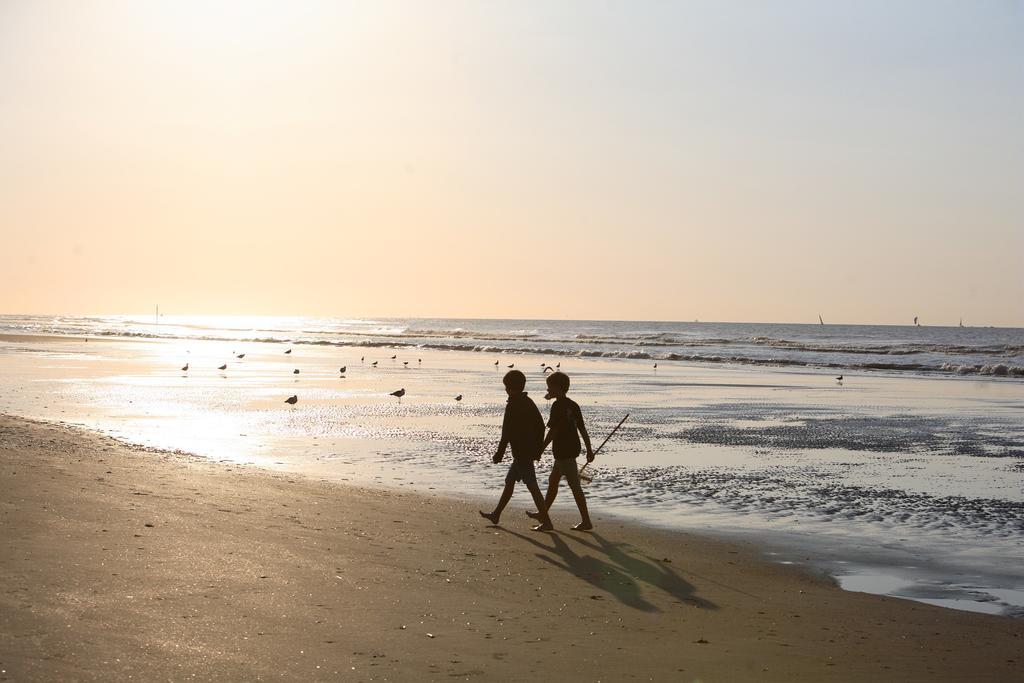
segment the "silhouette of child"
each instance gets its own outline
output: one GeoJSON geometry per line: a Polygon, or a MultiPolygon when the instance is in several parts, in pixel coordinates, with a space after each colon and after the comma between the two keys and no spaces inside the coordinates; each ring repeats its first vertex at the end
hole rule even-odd
{"type": "MultiPolygon", "coordinates": [[[[575,530],[587,531],[593,529],[584,493],[580,482],[576,460],[581,451],[580,436],[586,446],[587,462],[592,462],[595,457],[579,405],[566,396],[570,383],[568,375],[559,371],[546,377],[548,389],[545,399],[556,399],[551,407],[548,425],[549,430],[542,447],[542,451],[551,443],[555,461],[549,479],[544,508],[545,518],[556,497],[561,478],[566,478],[582,518],[580,523],[571,528],[575,530]]],[[[541,520],[539,507],[537,512],[527,512],[530,517],[541,520]]]]}
{"type": "Polygon", "coordinates": [[[500,443],[492,461],[496,464],[502,461],[507,447],[511,445],[513,461],[506,476],[504,489],[496,508],[490,513],[479,511],[480,515],[495,525],[499,524],[500,515],[510,500],[517,481],[521,481],[527,486],[539,511],[535,517],[542,523],[532,528],[537,531],[553,530],[536,478],[534,461],[539,460],[543,450],[544,422],[536,405],[525,391],[526,376],[518,370],[512,370],[505,374],[503,381],[508,398],[504,415],[500,443]]]}

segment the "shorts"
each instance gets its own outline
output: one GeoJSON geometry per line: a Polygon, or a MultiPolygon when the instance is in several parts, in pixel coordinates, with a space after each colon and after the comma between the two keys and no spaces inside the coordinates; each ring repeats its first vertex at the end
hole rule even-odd
{"type": "Polygon", "coordinates": [[[569,483],[575,482],[579,483],[578,467],[575,458],[557,458],[552,471],[553,475],[556,471],[560,476],[564,476],[569,483]]]}
{"type": "Polygon", "coordinates": [[[512,484],[520,481],[528,485],[531,484],[537,485],[535,469],[533,460],[525,459],[514,459],[509,469],[506,478],[506,484],[512,484]]]}

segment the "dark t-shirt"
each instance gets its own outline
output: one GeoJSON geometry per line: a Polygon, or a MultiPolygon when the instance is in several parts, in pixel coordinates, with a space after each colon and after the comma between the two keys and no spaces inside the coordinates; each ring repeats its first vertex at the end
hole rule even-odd
{"type": "Polygon", "coordinates": [[[509,397],[505,410],[502,428],[502,440],[508,442],[512,451],[513,458],[517,460],[522,459],[534,460],[539,456],[544,438],[544,424],[543,419],[536,405],[526,392],[522,392],[509,397]]]}
{"type": "Polygon", "coordinates": [[[576,402],[566,397],[555,400],[551,407],[548,425],[554,432],[552,443],[552,451],[556,459],[569,458],[575,458],[581,453],[581,444],[578,430],[583,421],[580,408],[576,402]]]}

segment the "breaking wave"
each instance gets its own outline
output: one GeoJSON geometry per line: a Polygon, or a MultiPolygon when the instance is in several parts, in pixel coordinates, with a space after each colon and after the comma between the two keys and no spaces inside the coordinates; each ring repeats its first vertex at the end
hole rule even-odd
{"type": "Polygon", "coordinates": [[[1000,363],[994,364],[985,364],[977,365],[965,364],[943,363],[940,369],[945,372],[948,372],[960,375],[982,375],[1000,377],[1024,377],[1024,366],[1009,365],[1000,363]]]}
{"type": "Polygon", "coordinates": [[[572,357],[820,369],[840,372],[869,371],[1015,379],[1024,377],[1024,330],[989,328],[910,328],[875,326],[842,326],[698,323],[644,323],[576,321],[417,320],[298,318],[236,318],[220,320],[206,317],[179,318],[157,325],[137,316],[0,316],[0,333],[78,335],[113,337],[294,344],[343,347],[436,349],[464,352],[525,354],[572,357]]]}

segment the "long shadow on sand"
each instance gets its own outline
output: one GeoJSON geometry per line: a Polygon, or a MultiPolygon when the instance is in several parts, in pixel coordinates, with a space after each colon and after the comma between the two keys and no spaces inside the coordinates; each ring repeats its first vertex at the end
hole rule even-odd
{"type": "Polygon", "coordinates": [[[567,537],[597,554],[582,554],[576,551],[557,533],[529,536],[501,527],[496,528],[529,543],[545,552],[537,553],[537,557],[586,581],[595,587],[612,595],[622,603],[639,610],[649,612],[659,612],[658,608],[643,597],[641,584],[647,584],[662,591],[681,602],[708,609],[717,609],[717,605],[695,595],[695,587],[662,563],[632,554],[623,549],[627,544],[613,544],[597,534],[590,534],[598,543],[576,535],[567,537]]]}

